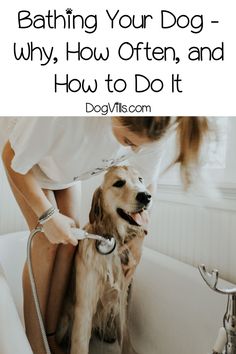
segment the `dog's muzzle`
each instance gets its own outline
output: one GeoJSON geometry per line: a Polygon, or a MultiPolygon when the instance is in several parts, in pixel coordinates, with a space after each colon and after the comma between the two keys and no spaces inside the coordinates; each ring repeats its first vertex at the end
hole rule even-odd
{"type": "Polygon", "coordinates": [[[137,192],[136,199],[137,201],[145,207],[151,202],[152,197],[149,193],[145,192],[139,192],[138,194],[137,192]]]}

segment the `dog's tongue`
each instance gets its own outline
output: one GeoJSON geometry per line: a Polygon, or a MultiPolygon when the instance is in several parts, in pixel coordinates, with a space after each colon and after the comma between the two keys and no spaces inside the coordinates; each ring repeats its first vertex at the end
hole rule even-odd
{"type": "Polygon", "coordinates": [[[130,214],[134,221],[140,226],[146,225],[147,224],[149,219],[148,216],[148,212],[145,210],[139,213],[132,213],[130,214]]]}

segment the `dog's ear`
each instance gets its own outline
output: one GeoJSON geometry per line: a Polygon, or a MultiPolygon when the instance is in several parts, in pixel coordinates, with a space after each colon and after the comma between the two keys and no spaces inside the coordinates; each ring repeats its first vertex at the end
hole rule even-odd
{"type": "Polygon", "coordinates": [[[94,193],[92,201],[91,209],[89,214],[89,218],[90,224],[92,224],[97,221],[97,222],[102,220],[103,215],[102,200],[102,191],[101,187],[98,187],[94,193]]]}

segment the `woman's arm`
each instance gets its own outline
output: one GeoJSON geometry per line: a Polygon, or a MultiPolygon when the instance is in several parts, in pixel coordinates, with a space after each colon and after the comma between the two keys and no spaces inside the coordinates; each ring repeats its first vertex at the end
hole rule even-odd
{"type": "Polygon", "coordinates": [[[14,171],[11,167],[11,163],[14,156],[14,152],[11,146],[9,140],[4,147],[2,155],[2,158],[8,177],[11,181],[21,193],[27,202],[39,218],[47,209],[51,207],[51,205],[49,201],[43,192],[35,178],[31,170],[24,175],[18,173],[14,171]]]}
{"type": "MultiPolygon", "coordinates": [[[[14,152],[11,146],[9,140],[4,147],[2,155],[2,158],[8,177],[22,195],[28,204],[32,209],[38,218],[47,210],[51,207],[51,204],[45,195],[37,181],[31,169],[25,174],[23,175],[14,171],[11,167],[11,163],[14,156],[14,152]]],[[[74,238],[71,231],[71,227],[75,227],[75,222],[70,218],[64,215],[59,213],[55,213],[52,218],[45,223],[43,228],[46,236],[51,243],[70,243],[77,246],[78,241],[74,238]]]]}

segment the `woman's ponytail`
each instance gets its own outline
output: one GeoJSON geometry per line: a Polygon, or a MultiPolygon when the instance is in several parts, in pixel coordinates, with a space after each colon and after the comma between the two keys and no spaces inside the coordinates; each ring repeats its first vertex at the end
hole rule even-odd
{"type": "Polygon", "coordinates": [[[208,121],[206,117],[177,117],[177,143],[179,148],[179,152],[177,157],[174,163],[180,163],[181,174],[185,187],[188,188],[192,181],[192,176],[193,172],[198,165],[199,161],[200,149],[202,145],[204,139],[209,130],[208,121]]]}
{"type": "Polygon", "coordinates": [[[208,118],[204,117],[177,117],[173,119],[169,116],[159,116],[155,117],[119,117],[120,122],[131,131],[139,135],[148,137],[152,141],[158,140],[165,136],[165,135],[176,123],[177,137],[177,157],[169,167],[176,163],[180,163],[180,168],[183,182],[186,189],[189,187],[193,179],[193,174],[196,172],[199,161],[200,150],[204,139],[209,130],[208,118]]]}

